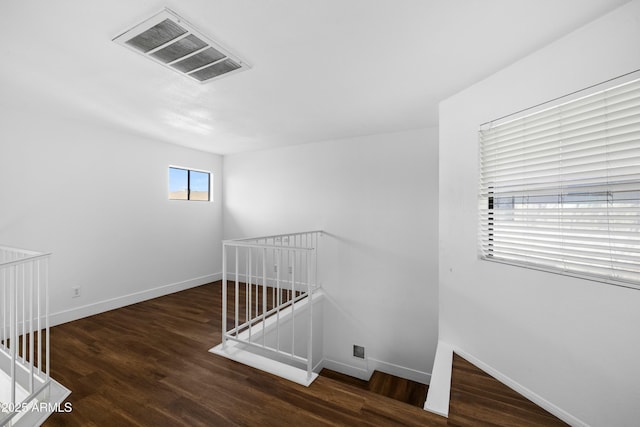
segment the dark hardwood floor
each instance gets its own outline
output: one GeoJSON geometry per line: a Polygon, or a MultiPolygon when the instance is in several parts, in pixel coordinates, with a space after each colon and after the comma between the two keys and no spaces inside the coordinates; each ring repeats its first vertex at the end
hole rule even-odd
{"type": "Polygon", "coordinates": [[[477,373],[465,364],[453,380],[460,385],[452,389],[452,413],[461,414],[448,420],[418,408],[363,389],[360,385],[322,376],[307,388],[209,353],[207,349],[220,342],[221,326],[221,288],[218,282],[104,313],[51,328],[51,354],[52,376],[73,391],[68,400],[73,406],[73,412],[55,414],[46,421],[45,426],[384,426],[551,425],[548,418],[540,418],[528,407],[520,412],[511,407],[521,404],[488,386],[490,392],[485,392],[477,373]]]}
{"type": "Polygon", "coordinates": [[[448,424],[455,426],[469,426],[473,425],[490,426],[567,426],[567,424],[557,418],[456,354],[454,354],[451,387],[451,394],[448,424]]]}
{"type": "Polygon", "coordinates": [[[420,383],[388,374],[378,371],[374,371],[369,381],[366,381],[324,368],[320,373],[320,375],[355,386],[363,390],[367,390],[423,409],[428,390],[428,386],[420,383]]]}

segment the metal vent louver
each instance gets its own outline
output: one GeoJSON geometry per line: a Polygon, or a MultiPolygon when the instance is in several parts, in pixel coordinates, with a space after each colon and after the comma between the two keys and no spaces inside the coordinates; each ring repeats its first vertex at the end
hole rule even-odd
{"type": "Polygon", "coordinates": [[[248,69],[250,65],[228,50],[204,36],[183,19],[169,9],[165,9],[155,15],[112,39],[117,43],[127,47],[183,75],[202,83],[207,82],[248,69]]]}

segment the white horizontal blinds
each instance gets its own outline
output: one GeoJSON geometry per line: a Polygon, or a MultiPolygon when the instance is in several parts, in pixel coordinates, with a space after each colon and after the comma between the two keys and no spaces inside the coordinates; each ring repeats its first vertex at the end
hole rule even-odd
{"type": "Polygon", "coordinates": [[[526,265],[640,287],[640,80],[638,80],[524,117],[480,131],[480,250],[482,258],[526,265]]]}

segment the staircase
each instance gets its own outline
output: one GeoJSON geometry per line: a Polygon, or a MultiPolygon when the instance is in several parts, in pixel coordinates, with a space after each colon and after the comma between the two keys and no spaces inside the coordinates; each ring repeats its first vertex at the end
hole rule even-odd
{"type": "Polygon", "coordinates": [[[314,331],[321,323],[322,310],[313,307],[323,296],[317,278],[317,247],[321,231],[305,232],[223,241],[222,302],[222,342],[209,351],[213,353],[282,377],[308,387],[317,377],[316,369],[322,358],[322,330],[314,331]]]}
{"type": "Polygon", "coordinates": [[[347,384],[402,402],[418,407],[422,408],[425,402],[429,386],[410,380],[398,377],[379,371],[374,371],[368,382],[363,380],[324,368],[319,375],[325,377],[347,384]]]}

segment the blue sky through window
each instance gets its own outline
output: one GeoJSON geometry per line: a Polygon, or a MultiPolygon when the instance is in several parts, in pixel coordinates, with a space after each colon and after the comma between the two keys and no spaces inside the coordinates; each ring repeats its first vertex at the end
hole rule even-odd
{"type": "Polygon", "coordinates": [[[202,192],[209,192],[209,174],[204,172],[190,171],[191,176],[190,179],[190,189],[193,193],[195,191],[202,192]]]}
{"type": "Polygon", "coordinates": [[[188,170],[175,168],[169,168],[169,192],[186,191],[188,186],[188,170]]]}

